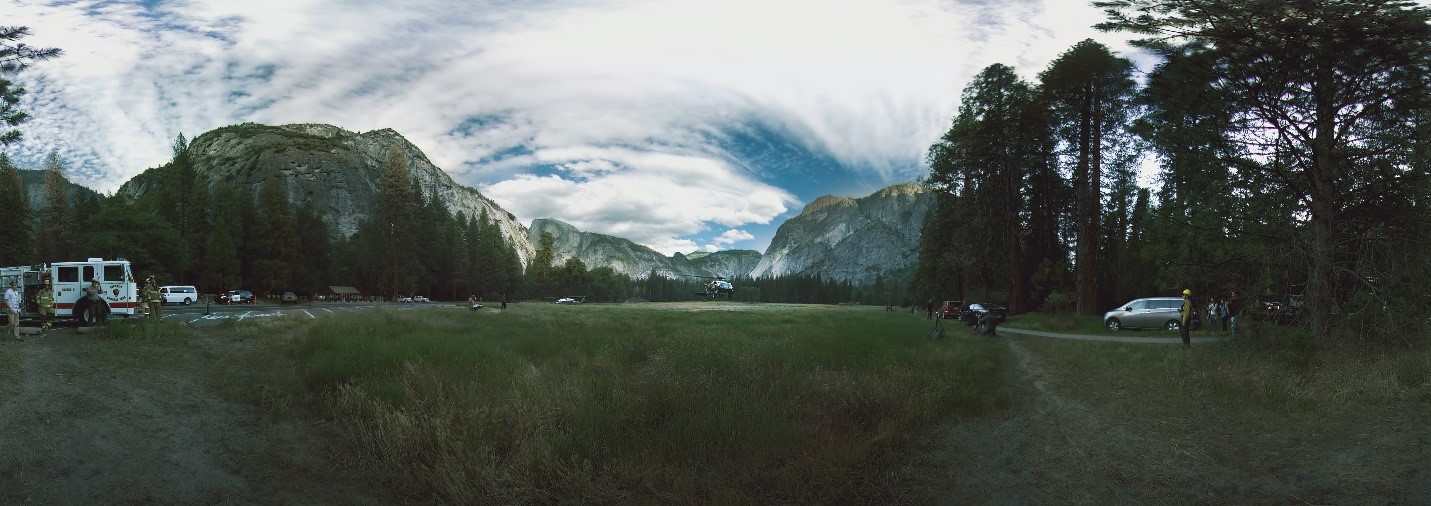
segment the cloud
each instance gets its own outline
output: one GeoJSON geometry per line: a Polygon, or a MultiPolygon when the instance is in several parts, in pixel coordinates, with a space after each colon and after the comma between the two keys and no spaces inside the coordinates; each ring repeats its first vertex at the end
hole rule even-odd
{"type": "Polygon", "coordinates": [[[764,240],[732,233],[742,226],[765,224],[824,192],[854,188],[865,192],[923,175],[923,152],[947,128],[966,80],[988,64],[1006,62],[1030,77],[1061,51],[1089,35],[1098,12],[1078,1],[844,0],[835,8],[824,0],[604,0],[591,1],[303,0],[233,2],[225,0],[42,1],[0,0],[7,23],[32,27],[34,45],[61,47],[67,55],[21,74],[33,119],[12,156],[37,162],[53,148],[69,161],[76,181],[108,193],[135,174],[168,161],[172,139],[235,123],[327,123],[358,131],[393,127],[461,182],[478,188],[525,221],[548,216],[588,230],[626,237],[665,252],[764,240]],[[758,131],[773,150],[754,161],[732,142],[740,131],[758,131]]]}
{"type": "Polygon", "coordinates": [[[706,245],[703,249],[710,252],[718,251],[728,249],[733,245],[742,242],[755,239],[754,235],[746,231],[738,229],[732,229],[726,231],[706,245]]]}
{"type": "Polygon", "coordinates": [[[696,249],[696,242],[681,237],[704,233],[714,224],[731,227],[752,223],[766,223],[789,210],[799,201],[788,191],[743,177],[718,160],[620,149],[596,148],[564,148],[539,152],[532,159],[556,167],[559,173],[547,176],[526,175],[479,187],[481,191],[506,209],[520,216],[557,216],[580,229],[627,238],[668,255],[696,249]]]}

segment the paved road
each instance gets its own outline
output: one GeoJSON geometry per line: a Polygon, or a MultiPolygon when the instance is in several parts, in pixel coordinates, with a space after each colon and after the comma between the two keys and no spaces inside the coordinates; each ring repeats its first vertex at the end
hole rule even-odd
{"type": "MultiPolygon", "coordinates": [[[[1164,337],[1091,335],[1083,334],[1069,334],[1030,330],[1001,326],[996,330],[1000,333],[1009,333],[1053,338],[1110,342],[1146,344],[1182,344],[1181,338],[1175,334],[1164,337]]],[[[1214,343],[1223,341],[1225,337],[1192,337],[1191,341],[1196,344],[1214,343]]]]}

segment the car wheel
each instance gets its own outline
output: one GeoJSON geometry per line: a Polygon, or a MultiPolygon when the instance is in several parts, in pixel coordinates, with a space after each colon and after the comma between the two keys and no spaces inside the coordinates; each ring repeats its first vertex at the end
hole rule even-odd
{"type": "Polygon", "coordinates": [[[1180,321],[1176,320],[1169,320],[1165,325],[1165,327],[1168,331],[1177,332],[1181,330],[1181,325],[1180,321]]]}
{"type": "Polygon", "coordinates": [[[192,299],[186,297],[183,301],[183,305],[191,305],[193,301],[192,300],[192,299]]]}
{"type": "Polygon", "coordinates": [[[1105,326],[1110,330],[1115,332],[1121,330],[1121,322],[1116,318],[1111,318],[1105,322],[1105,326]]]}

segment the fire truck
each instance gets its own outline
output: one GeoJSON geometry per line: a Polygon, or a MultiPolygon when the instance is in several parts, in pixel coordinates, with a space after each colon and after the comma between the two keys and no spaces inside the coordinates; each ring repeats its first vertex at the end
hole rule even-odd
{"type": "Polygon", "coordinates": [[[38,315],[38,305],[35,298],[46,277],[50,280],[55,301],[56,321],[72,318],[84,323],[94,323],[87,319],[90,302],[85,296],[85,290],[93,280],[98,280],[102,289],[102,314],[127,317],[143,314],[142,296],[135,282],[130,262],[124,259],[106,260],[99,258],[90,258],[85,261],[64,262],[0,268],[0,286],[7,287],[12,280],[19,283],[24,303],[22,318],[32,318],[38,315]]]}

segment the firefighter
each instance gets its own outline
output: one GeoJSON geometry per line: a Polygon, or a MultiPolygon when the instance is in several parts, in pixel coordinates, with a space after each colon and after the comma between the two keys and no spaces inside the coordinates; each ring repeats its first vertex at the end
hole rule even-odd
{"type": "Polygon", "coordinates": [[[86,296],[89,300],[88,313],[88,317],[89,323],[102,325],[107,323],[107,316],[102,287],[99,279],[97,277],[92,279],[89,287],[86,291],[86,296]]]}
{"type": "Polygon", "coordinates": [[[46,274],[44,278],[43,284],[36,296],[36,300],[39,310],[39,315],[42,321],[41,330],[41,334],[43,337],[52,326],[52,322],[54,315],[54,297],[49,276],[46,274]]]}
{"type": "Polygon", "coordinates": [[[1193,300],[1193,293],[1189,288],[1182,291],[1184,302],[1180,309],[1181,324],[1179,329],[1181,338],[1186,347],[1190,347],[1190,328],[1192,324],[1193,315],[1196,310],[1193,300]]]}
{"type": "Polygon", "coordinates": [[[150,319],[158,319],[162,318],[162,308],[163,302],[160,291],[154,275],[150,275],[146,278],[146,282],[143,291],[144,298],[148,306],[149,316],[150,319]]]}

